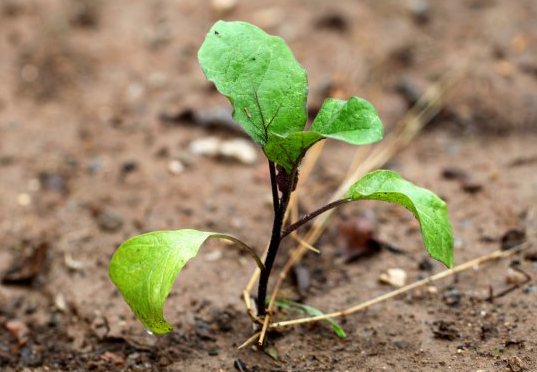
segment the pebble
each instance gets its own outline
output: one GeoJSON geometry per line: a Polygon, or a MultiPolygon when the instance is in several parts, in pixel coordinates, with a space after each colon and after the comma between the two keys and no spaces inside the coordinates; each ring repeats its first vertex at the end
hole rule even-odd
{"type": "Polygon", "coordinates": [[[9,320],[4,325],[7,331],[17,338],[18,342],[22,344],[26,342],[29,331],[28,326],[27,328],[26,324],[21,321],[17,320],[9,320]]]}
{"type": "Polygon", "coordinates": [[[64,295],[60,293],[56,295],[54,301],[56,308],[62,312],[65,312],[67,309],[67,304],[64,296],[62,296],[64,295]]]}
{"type": "Polygon", "coordinates": [[[32,201],[31,196],[27,193],[22,193],[17,196],[17,203],[21,206],[25,207],[30,205],[32,201]]]}
{"type": "Polygon", "coordinates": [[[216,156],[219,152],[221,141],[216,137],[212,136],[210,137],[206,137],[194,140],[190,143],[189,148],[190,152],[196,155],[203,155],[216,156]]]}
{"type": "Polygon", "coordinates": [[[120,229],[123,225],[123,218],[113,212],[106,210],[99,214],[98,223],[99,227],[103,230],[110,232],[114,232],[120,229]]]}
{"type": "Polygon", "coordinates": [[[121,356],[117,354],[110,351],[105,351],[100,357],[100,359],[106,362],[114,364],[119,366],[125,364],[125,359],[121,356]]]}
{"type": "Polygon", "coordinates": [[[438,292],[438,288],[434,286],[427,286],[427,292],[431,294],[437,294],[438,292]]]}
{"type": "Polygon", "coordinates": [[[407,274],[405,270],[398,268],[391,268],[387,270],[387,273],[384,273],[379,276],[379,281],[383,283],[391,285],[395,287],[400,287],[404,286],[406,282],[407,274]]]}
{"type": "Polygon", "coordinates": [[[433,265],[429,259],[425,257],[419,262],[418,268],[421,270],[426,271],[430,271],[433,269],[433,265]]]}
{"type": "Polygon", "coordinates": [[[507,272],[506,279],[506,283],[508,284],[519,285],[525,282],[526,281],[526,277],[521,273],[512,269],[513,268],[509,268],[507,272]]]}
{"type": "Polygon", "coordinates": [[[70,269],[74,271],[78,271],[83,269],[84,268],[84,264],[80,261],[74,260],[70,252],[66,252],[64,256],[65,265],[70,269]]]}
{"type": "Polygon", "coordinates": [[[448,289],[448,290],[444,292],[443,297],[445,304],[451,307],[455,307],[459,305],[461,299],[461,295],[459,291],[456,289],[448,289]]]}
{"type": "Polygon", "coordinates": [[[210,262],[212,262],[220,260],[222,257],[222,251],[218,250],[216,250],[209,253],[205,254],[205,259],[210,262]]]}
{"type": "Polygon", "coordinates": [[[126,161],[128,162],[124,162],[121,166],[121,172],[125,174],[133,172],[137,170],[138,168],[138,163],[135,161],[126,161]]]}
{"type": "Polygon", "coordinates": [[[232,139],[234,140],[224,141],[221,145],[220,150],[220,154],[225,157],[234,159],[244,164],[250,165],[255,163],[257,159],[257,154],[255,149],[252,144],[248,141],[244,139],[232,139]]]}
{"type": "Polygon", "coordinates": [[[185,168],[183,164],[183,163],[178,160],[172,160],[168,163],[168,167],[167,168],[170,173],[174,175],[175,175],[179,174],[183,172],[185,168]]]}
{"type": "Polygon", "coordinates": [[[224,158],[238,161],[243,164],[249,165],[254,164],[257,160],[257,153],[255,148],[251,142],[245,139],[241,139],[241,138],[222,141],[216,137],[211,136],[195,140],[190,143],[189,148],[190,152],[197,155],[220,156],[224,158]]]}
{"type": "Polygon", "coordinates": [[[421,23],[425,23],[429,21],[431,13],[430,6],[428,2],[424,0],[413,0],[409,5],[409,9],[412,14],[417,22],[421,23]]]}
{"type": "Polygon", "coordinates": [[[224,14],[229,12],[233,10],[237,6],[239,1],[237,0],[212,0],[211,3],[212,8],[217,12],[221,14],[224,14]]]}

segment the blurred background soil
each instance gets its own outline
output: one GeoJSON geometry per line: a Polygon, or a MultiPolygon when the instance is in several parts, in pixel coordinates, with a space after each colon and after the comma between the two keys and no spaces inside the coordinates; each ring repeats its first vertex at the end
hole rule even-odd
{"type": "MultiPolygon", "coordinates": [[[[349,338],[340,340],[326,324],[293,327],[271,335],[269,352],[236,348],[253,334],[239,295],[254,267],[247,257],[223,244],[209,243],[181,274],[166,306],[166,317],[177,326],[173,333],[157,338],[146,333],[108,278],[107,265],[116,247],[127,237],[153,230],[192,228],[232,233],[262,251],[269,237],[272,218],[268,172],[261,153],[230,120],[229,104],[204,78],[195,55],[209,27],[218,19],[248,21],[284,38],[308,72],[310,85],[309,110],[313,117],[325,98],[357,95],[373,102],[389,131],[426,90],[453,68],[465,72],[443,101],[443,108],[413,143],[385,166],[446,199],[454,227],[456,264],[486,254],[525,237],[536,250],[537,177],[537,4],[534,0],[406,1],[341,0],[253,1],[0,0],[0,370],[5,371],[221,371],[537,371],[536,251],[473,269],[340,320],[349,338]],[[214,152],[215,139],[232,145],[232,156],[205,156],[199,152],[214,152]],[[489,302],[488,297],[514,284],[519,288],[489,302]],[[527,283],[513,265],[532,277],[527,283]]],[[[410,283],[443,268],[425,257],[418,225],[404,208],[380,203],[366,202],[342,207],[317,245],[323,255],[307,255],[295,277],[287,281],[281,295],[332,312],[390,291],[377,277],[389,268],[403,268],[410,283]],[[374,228],[374,239],[397,248],[398,254],[385,249],[366,258],[357,253],[364,220],[374,228]]],[[[356,149],[330,141],[302,191],[300,211],[309,212],[327,199],[343,179],[356,149]]],[[[283,247],[277,269],[293,245],[289,240],[283,247]]]]}

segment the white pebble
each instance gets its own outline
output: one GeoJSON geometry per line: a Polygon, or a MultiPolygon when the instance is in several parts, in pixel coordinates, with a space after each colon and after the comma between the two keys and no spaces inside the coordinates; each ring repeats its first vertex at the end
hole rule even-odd
{"type": "Polygon", "coordinates": [[[404,286],[406,282],[407,274],[403,269],[397,268],[391,268],[387,270],[387,273],[384,273],[379,276],[379,281],[396,287],[400,287],[404,286]]]}
{"type": "Polygon", "coordinates": [[[190,143],[189,148],[190,152],[197,155],[207,155],[214,156],[218,154],[220,148],[221,142],[217,137],[210,136],[212,137],[206,137],[194,140],[190,143]]]}
{"type": "Polygon", "coordinates": [[[31,201],[31,196],[27,193],[22,193],[17,196],[17,202],[20,206],[24,206],[25,207],[30,205],[32,200],[31,201]]]}
{"type": "Polygon", "coordinates": [[[215,250],[205,255],[205,259],[208,261],[217,261],[222,258],[222,251],[219,250],[215,250]]]}
{"type": "Polygon", "coordinates": [[[212,0],[211,2],[211,6],[212,6],[214,10],[220,13],[226,13],[232,10],[237,6],[238,2],[238,0],[212,0]]]}
{"type": "Polygon", "coordinates": [[[220,154],[225,157],[237,160],[244,164],[248,164],[249,165],[255,163],[257,159],[257,154],[255,149],[252,144],[248,141],[244,139],[233,139],[222,143],[220,149],[220,154]]]}
{"type": "Polygon", "coordinates": [[[184,170],[184,165],[178,160],[171,160],[168,164],[168,171],[172,174],[176,175],[182,173],[184,170]]]}
{"type": "Polygon", "coordinates": [[[67,310],[67,306],[65,298],[63,295],[63,294],[60,293],[55,296],[55,304],[56,308],[62,312],[64,312],[67,310]]]}

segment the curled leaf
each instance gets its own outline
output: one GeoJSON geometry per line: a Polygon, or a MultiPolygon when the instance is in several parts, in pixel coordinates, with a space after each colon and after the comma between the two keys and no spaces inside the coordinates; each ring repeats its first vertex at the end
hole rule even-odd
{"type": "Polygon", "coordinates": [[[197,255],[200,247],[208,238],[213,237],[227,239],[239,244],[250,252],[263,270],[263,265],[255,253],[243,243],[232,237],[216,233],[185,229],[173,231],[157,231],[134,237],[124,242],[116,251],[112,258],[109,268],[109,276],[118,288],[138,319],[142,322],[147,329],[156,334],[162,334],[170,332],[174,327],[164,319],[163,312],[164,303],[173,285],[177,275],[188,261],[197,255]]]}
{"type": "Polygon", "coordinates": [[[401,205],[411,211],[420,223],[424,244],[431,257],[440,261],[448,267],[452,267],[454,262],[453,251],[453,240],[452,229],[449,219],[446,203],[436,195],[430,191],[416,186],[410,182],[405,180],[395,172],[387,170],[378,170],[368,174],[353,184],[345,196],[351,201],[365,199],[381,200],[401,205]]]}

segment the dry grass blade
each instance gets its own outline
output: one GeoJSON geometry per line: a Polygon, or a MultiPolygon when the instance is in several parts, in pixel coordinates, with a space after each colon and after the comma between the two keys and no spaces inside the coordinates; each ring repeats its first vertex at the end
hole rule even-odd
{"type": "Polygon", "coordinates": [[[282,327],[305,323],[320,321],[352,314],[384,301],[395,297],[401,294],[441,279],[483,264],[490,261],[505,258],[521,252],[531,246],[527,242],[506,251],[499,250],[473,260],[466,262],[451,269],[449,269],[403,287],[357,305],[348,308],[344,310],[319,316],[279,322],[270,324],[268,328],[282,327]]]}

